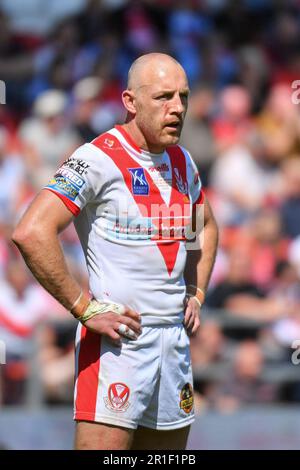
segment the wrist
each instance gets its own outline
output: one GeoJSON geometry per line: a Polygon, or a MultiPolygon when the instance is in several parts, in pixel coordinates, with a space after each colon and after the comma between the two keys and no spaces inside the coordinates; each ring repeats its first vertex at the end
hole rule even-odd
{"type": "Polygon", "coordinates": [[[91,299],[88,303],[87,307],[84,310],[77,318],[83,325],[89,320],[95,316],[105,314],[111,312],[116,313],[121,316],[125,311],[124,306],[118,304],[102,301],[98,301],[95,299],[91,299]]]}
{"type": "Polygon", "coordinates": [[[198,287],[195,285],[190,284],[188,285],[187,286],[187,294],[192,297],[195,297],[198,301],[201,307],[202,306],[205,300],[205,292],[202,288],[198,287]]]}
{"type": "Polygon", "coordinates": [[[81,292],[81,293],[74,303],[70,311],[74,318],[79,319],[84,313],[88,307],[90,303],[90,299],[89,298],[85,296],[83,292],[81,292]]]}
{"type": "Polygon", "coordinates": [[[187,300],[193,299],[195,300],[199,307],[200,308],[202,307],[202,303],[200,301],[197,297],[192,295],[193,294],[188,294],[185,296],[189,299],[187,300]]]}

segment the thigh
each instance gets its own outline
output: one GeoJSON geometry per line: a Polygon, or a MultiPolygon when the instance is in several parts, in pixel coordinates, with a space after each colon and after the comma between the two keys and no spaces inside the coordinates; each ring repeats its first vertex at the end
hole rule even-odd
{"type": "Polygon", "coordinates": [[[133,450],[184,450],[186,447],[188,437],[190,429],[190,426],[182,428],[173,430],[165,431],[161,431],[153,429],[148,428],[140,427],[134,432],[134,436],[131,448],[133,450]]]}
{"type": "Polygon", "coordinates": [[[147,428],[156,429],[162,431],[167,431],[184,428],[188,426],[194,421],[193,398],[193,382],[191,362],[190,358],[189,339],[182,325],[174,325],[176,326],[162,328],[162,341],[160,379],[154,393],[150,404],[139,423],[139,425],[147,428]]]}
{"type": "Polygon", "coordinates": [[[149,328],[143,328],[143,333],[137,341],[123,340],[121,347],[114,345],[106,338],[91,332],[80,325],[76,350],[76,378],[74,398],[74,417],[75,421],[93,422],[131,429],[136,429],[140,423],[141,417],[151,401],[159,376],[160,352],[157,348],[160,338],[157,332],[149,328]]]}
{"type": "Polygon", "coordinates": [[[74,446],[76,450],[130,450],[132,443],[134,430],[101,423],[79,421],[76,423],[75,440],[75,444],[74,446]]]}

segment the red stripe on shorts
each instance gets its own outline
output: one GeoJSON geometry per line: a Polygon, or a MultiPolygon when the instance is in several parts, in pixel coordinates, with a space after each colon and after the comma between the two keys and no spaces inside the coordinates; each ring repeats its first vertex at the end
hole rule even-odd
{"type": "Polygon", "coordinates": [[[75,419],[94,421],[95,419],[99,379],[101,343],[101,335],[91,332],[82,325],[81,334],[80,346],[78,361],[77,394],[76,393],[75,412],[75,419]]]}

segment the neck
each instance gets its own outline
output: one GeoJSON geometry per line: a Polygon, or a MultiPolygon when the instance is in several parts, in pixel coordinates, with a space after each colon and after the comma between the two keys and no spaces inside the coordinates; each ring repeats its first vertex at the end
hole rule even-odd
{"type": "Polygon", "coordinates": [[[157,153],[157,154],[161,153],[166,149],[163,147],[152,145],[148,142],[146,140],[142,132],[136,124],[137,123],[133,120],[126,122],[122,126],[126,132],[130,135],[131,139],[135,142],[138,147],[151,153],[157,153]]]}

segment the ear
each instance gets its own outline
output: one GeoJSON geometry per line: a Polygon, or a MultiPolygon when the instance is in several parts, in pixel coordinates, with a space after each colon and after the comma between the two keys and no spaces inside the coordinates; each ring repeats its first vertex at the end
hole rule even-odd
{"type": "Polygon", "coordinates": [[[127,111],[132,114],[134,115],[136,114],[135,99],[134,92],[131,91],[127,89],[128,90],[124,90],[122,94],[122,98],[123,104],[127,111]]]}

